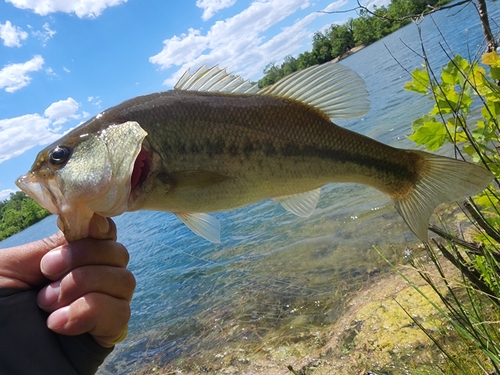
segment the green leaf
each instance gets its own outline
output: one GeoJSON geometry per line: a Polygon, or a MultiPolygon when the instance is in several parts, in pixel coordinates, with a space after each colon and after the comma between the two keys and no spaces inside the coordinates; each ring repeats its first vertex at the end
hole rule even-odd
{"type": "Polygon", "coordinates": [[[449,85],[453,86],[458,84],[462,85],[468,73],[466,73],[470,70],[470,66],[467,60],[463,59],[458,53],[455,58],[446,65],[442,70],[441,78],[443,83],[449,85]]]}
{"type": "Polygon", "coordinates": [[[404,89],[410,91],[416,92],[422,94],[427,94],[430,85],[430,81],[428,72],[424,69],[425,70],[415,69],[411,74],[413,78],[413,81],[407,82],[405,85],[404,89]]]}
{"type": "Polygon", "coordinates": [[[482,206],[485,207],[492,207],[497,206],[499,202],[497,198],[493,195],[487,191],[484,192],[474,199],[477,204],[482,206]]]}
{"type": "Polygon", "coordinates": [[[448,134],[445,128],[441,122],[434,121],[432,117],[428,116],[425,116],[419,119],[418,119],[413,122],[412,126],[414,130],[413,134],[408,137],[418,145],[425,145],[429,151],[433,151],[439,149],[444,143],[448,138],[448,134]]]}
{"type": "Polygon", "coordinates": [[[491,51],[493,52],[486,53],[482,55],[482,60],[483,64],[488,65],[495,68],[496,67],[500,67],[500,57],[496,51],[491,51]]]}
{"type": "Polygon", "coordinates": [[[498,67],[492,67],[490,71],[490,73],[491,77],[495,80],[500,80],[500,68],[498,67]]]}
{"type": "Polygon", "coordinates": [[[436,99],[435,97],[436,104],[431,112],[431,114],[435,115],[440,114],[453,114],[462,111],[465,113],[469,113],[471,104],[472,104],[473,100],[468,90],[459,92],[455,92],[455,86],[441,86],[441,88],[436,88],[436,99]]]}
{"type": "MultiPolygon", "coordinates": [[[[475,157],[477,157],[476,151],[475,151],[474,147],[470,145],[467,145],[463,147],[463,151],[470,156],[474,158],[475,157]]],[[[476,161],[475,159],[474,161],[476,161]]]]}

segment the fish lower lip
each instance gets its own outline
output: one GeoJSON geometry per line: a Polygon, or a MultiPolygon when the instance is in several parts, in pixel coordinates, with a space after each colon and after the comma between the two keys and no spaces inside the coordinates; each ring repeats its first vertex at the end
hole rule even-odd
{"type": "Polygon", "coordinates": [[[20,177],[16,181],[16,185],[29,196],[39,203],[43,207],[53,214],[57,214],[59,210],[55,204],[55,198],[53,194],[47,186],[50,186],[50,182],[48,185],[41,184],[38,178],[32,173],[29,173],[20,177]]]}

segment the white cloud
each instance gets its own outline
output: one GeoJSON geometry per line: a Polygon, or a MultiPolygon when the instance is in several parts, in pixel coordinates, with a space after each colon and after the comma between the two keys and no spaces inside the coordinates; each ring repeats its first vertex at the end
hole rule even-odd
{"type": "Polygon", "coordinates": [[[3,189],[5,190],[0,190],[0,201],[1,201],[5,200],[9,198],[11,193],[14,193],[19,190],[11,189],[3,189]]]}
{"type": "MultiPolygon", "coordinates": [[[[315,19],[324,15],[324,13],[312,12],[288,27],[282,28],[281,32],[270,39],[266,40],[263,33],[299,10],[310,6],[309,1],[299,0],[270,0],[266,1],[255,1],[249,7],[233,17],[220,21],[215,22],[206,33],[196,29],[190,28],[187,34],[177,35],[165,40],[163,50],[150,58],[150,62],[159,65],[163,70],[175,66],[181,67],[167,79],[163,84],[173,86],[184,72],[189,68],[196,68],[204,64],[211,66],[218,64],[222,67],[226,67],[230,71],[234,71],[238,68],[244,77],[249,78],[261,73],[262,69],[270,62],[280,60],[288,54],[292,54],[300,48],[304,39],[310,37],[311,33],[306,27],[315,19]]],[[[337,3],[343,5],[344,1],[340,0],[329,5],[330,10],[335,8],[337,3]]]]}
{"type": "Polygon", "coordinates": [[[335,11],[348,3],[348,1],[346,0],[339,0],[341,1],[336,1],[332,3],[331,3],[322,11],[327,12],[331,12],[335,11]]]}
{"type": "Polygon", "coordinates": [[[5,89],[6,92],[12,93],[29,84],[31,78],[28,73],[40,70],[44,63],[44,59],[40,55],[36,55],[30,60],[24,63],[20,63],[7,65],[3,67],[0,71],[0,89],[5,89]]]}
{"type": "Polygon", "coordinates": [[[51,128],[50,120],[38,114],[28,114],[19,117],[0,120],[0,143],[2,146],[0,150],[0,163],[20,155],[35,146],[40,145],[47,144],[54,141],[59,138],[63,134],[58,134],[51,128]]]}
{"type": "Polygon", "coordinates": [[[88,112],[77,113],[80,105],[71,97],[65,100],[61,100],[53,103],[45,110],[43,116],[37,113],[33,114],[28,114],[13,118],[0,120],[0,152],[0,163],[20,155],[32,148],[38,145],[45,145],[53,142],[61,137],[65,132],[61,130],[61,124],[71,119],[78,119],[85,118],[89,116],[88,112]]]}
{"type": "Polygon", "coordinates": [[[9,21],[7,20],[4,25],[0,23],[0,39],[2,39],[5,46],[10,47],[21,47],[21,41],[26,39],[28,37],[28,33],[22,30],[22,28],[15,26],[9,21]]]}
{"type": "Polygon", "coordinates": [[[214,14],[220,10],[233,6],[236,2],[236,0],[196,0],[196,6],[200,8],[204,9],[203,16],[202,14],[202,19],[206,21],[207,20],[214,16],[214,14]]]}
{"type": "Polygon", "coordinates": [[[36,31],[32,31],[32,35],[39,39],[43,44],[45,46],[49,39],[51,39],[56,33],[57,32],[51,29],[50,30],[50,25],[48,23],[44,23],[43,27],[42,25],[43,31],[38,30],[36,31]]]}
{"type": "Polygon", "coordinates": [[[92,18],[97,17],[108,7],[115,6],[128,1],[126,0],[5,0],[11,3],[16,7],[20,9],[28,9],[33,11],[37,14],[44,16],[51,13],[59,12],[76,14],[79,18],[90,17],[92,18]]]}
{"type": "Polygon", "coordinates": [[[77,119],[82,116],[77,113],[79,105],[73,98],[69,97],[68,99],[52,103],[44,112],[44,114],[54,125],[58,125],[62,124],[66,122],[70,119],[77,119]]]}
{"type": "Polygon", "coordinates": [[[46,74],[50,76],[57,76],[57,75],[51,67],[49,67],[45,69],[46,74]]]}
{"type": "Polygon", "coordinates": [[[188,61],[193,60],[199,56],[202,52],[208,48],[210,41],[209,37],[205,36],[202,36],[200,31],[190,28],[187,34],[181,34],[181,37],[175,36],[164,41],[164,48],[160,53],[150,58],[150,62],[160,65],[164,70],[174,65],[179,65],[188,61]]]}
{"type": "Polygon", "coordinates": [[[95,96],[89,96],[87,99],[88,102],[91,103],[97,107],[100,108],[100,106],[102,102],[103,101],[99,99],[99,96],[93,97],[95,96]]]}

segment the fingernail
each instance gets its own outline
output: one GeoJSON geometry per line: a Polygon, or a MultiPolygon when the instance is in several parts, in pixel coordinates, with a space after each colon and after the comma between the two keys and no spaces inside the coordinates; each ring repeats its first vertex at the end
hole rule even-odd
{"type": "Polygon", "coordinates": [[[62,327],[68,322],[69,318],[69,314],[70,306],[66,306],[53,312],[48,318],[47,320],[47,324],[48,328],[52,330],[56,330],[62,327]]]}
{"type": "Polygon", "coordinates": [[[102,234],[107,234],[109,231],[110,226],[107,218],[101,216],[97,216],[96,221],[97,226],[99,230],[102,234]]]}
{"type": "Polygon", "coordinates": [[[46,288],[42,289],[38,295],[38,300],[37,300],[40,307],[45,308],[43,307],[48,307],[55,303],[58,300],[60,292],[60,281],[58,281],[48,285],[46,288]]]}
{"type": "Polygon", "coordinates": [[[70,263],[70,256],[69,251],[63,247],[52,250],[49,252],[42,258],[40,267],[43,274],[47,276],[54,275],[58,274],[64,271],[69,267],[70,263]]]}

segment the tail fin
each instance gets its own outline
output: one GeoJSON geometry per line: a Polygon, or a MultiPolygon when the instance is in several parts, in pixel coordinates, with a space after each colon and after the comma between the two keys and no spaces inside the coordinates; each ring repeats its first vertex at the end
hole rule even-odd
{"type": "Polygon", "coordinates": [[[427,227],[431,216],[435,208],[442,203],[456,201],[477,193],[485,189],[493,179],[493,174],[484,168],[477,165],[420,151],[411,151],[421,155],[428,162],[428,170],[407,196],[401,199],[394,198],[393,202],[396,208],[407,224],[417,237],[425,243],[428,239],[427,227]]]}

